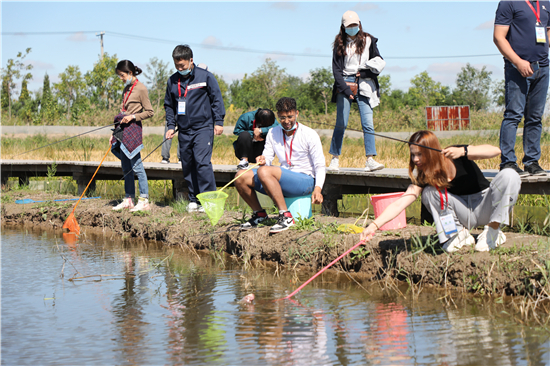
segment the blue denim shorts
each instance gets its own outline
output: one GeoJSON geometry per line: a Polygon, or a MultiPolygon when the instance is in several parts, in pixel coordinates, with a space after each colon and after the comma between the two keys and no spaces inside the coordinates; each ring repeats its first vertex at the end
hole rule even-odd
{"type": "MultiPolygon", "coordinates": [[[[308,195],[312,193],[314,188],[314,178],[306,174],[302,173],[293,172],[287,169],[279,168],[281,171],[281,177],[279,181],[284,197],[298,197],[308,195]]],[[[255,190],[263,194],[267,194],[260,181],[257,174],[257,169],[253,169],[255,190]]]]}

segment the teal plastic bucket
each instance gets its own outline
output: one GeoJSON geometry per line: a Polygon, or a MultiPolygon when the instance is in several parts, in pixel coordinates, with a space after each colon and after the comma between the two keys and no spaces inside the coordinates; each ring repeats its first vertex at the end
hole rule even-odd
{"type": "Polygon", "coordinates": [[[309,218],[312,216],[312,212],[311,195],[305,195],[307,196],[291,197],[285,197],[285,201],[288,209],[291,213],[294,218],[309,218]]]}

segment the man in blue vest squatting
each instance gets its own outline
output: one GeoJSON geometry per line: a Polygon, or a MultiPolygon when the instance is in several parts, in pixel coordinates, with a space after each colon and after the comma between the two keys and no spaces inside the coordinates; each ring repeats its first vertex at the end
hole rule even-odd
{"type": "Polygon", "coordinates": [[[178,45],[173,51],[172,55],[177,72],[168,79],[164,104],[166,115],[166,122],[168,129],[165,138],[170,139],[174,137],[176,124],[179,130],[178,139],[183,175],[187,183],[189,192],[189,204],[187,208],[187,212],[205,212],[196,196],[203,192],[216,190],[216,184],[211,160],[214,135],[222,135],[225,110],[220,88],[217,81],[213,74],[206,70],[196,67],[193,62],[193,53],[188,45],[178,45]]]}
{"type": "MultiPolygon", "coordinates": [[[[246,173],[234,183],[240,195],[253,210],[252,218],[240,227],[245,230],[256,226],[268,218],[266,211],[262,209],[255,191],[269,195],[279,210],[278,222],[270,228],[270,233],[275,233],[286,230],[294,224],[294,220],[286,205],[284,197],[297,197],[312,194],[312,203],[322,203],[323,199],[321,192],[325,179],[325,159],[320,138],[314,130],[298,122],[299,112],[297,108],[295,99],[283,97],[276,104],[277,115],[280,125],[272,128],[267,135],[263,154],[255,158],[261,167],[246,173]],[[276,155],[281,166],[271,166],[276,155]]],[[[237,175],[243,173],[242,169],[237,175]]]]}
{"type": "Polygon", "coordinates": [[[265,109],[259,108],[258,110],[247,112],[240,116],[236,124],[233,132],[238,138],[233,144],[236,156],[240,161],[236,168],[241,169],[248,169],[248,162],[256,163],[256,157],[261,155],[265,146],[265,139],[270,129],[280,124],[275,120],[275,114],[269,109],[265,109]]]}

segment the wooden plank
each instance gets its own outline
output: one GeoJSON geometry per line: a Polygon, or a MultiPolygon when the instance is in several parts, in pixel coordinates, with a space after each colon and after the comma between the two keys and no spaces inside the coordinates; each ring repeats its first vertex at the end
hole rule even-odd
{"type": "MultiPolygon", "coordinates": [[[[325,186],[323,192],[325,199],[323,206],[323,213],[337,215],[337,200],[342,198],[342,194],[373,194],[403,191],[411,184],[408,174],[408,169],[399,169],[389,168],[374,172],[366,172],[361,168],[342,168],[336,171],[327,171],[325,186]]],[[[2,182],[6,181],[8,177],[18,177],[22,180],[37,176],[47,176],[48,169],[55,161],[21,160],[0,160],[2,182]]],[[[164,164],[145,161],[144,166],[149,180],[172,180],[175,196],[186,196],[187,186],[183,178],[180,164],[164,164]]],[[[90,179],[100,162],[80,161],[57,161],[56,176],[76,176],[80,186],[86,179],[90,179]]],[[[522,177],[522,183],[521,194],[550,194],[550,176],[530,176],[522,177]]],[[[98,172],[95,180],[121,180],[123,175],[120,162],[104,162],[98,172]]],[[[221,187],[234,178],[237,170],[235,165],[213,165],[217,186],[221,187]]],[[[484,175],[490,182],[496,175],[499,170],[484,170],[484,175]]]]}

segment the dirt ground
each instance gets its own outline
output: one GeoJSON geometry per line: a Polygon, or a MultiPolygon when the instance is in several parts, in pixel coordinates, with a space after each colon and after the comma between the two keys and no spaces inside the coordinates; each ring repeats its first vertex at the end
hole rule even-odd
{"type": "MultiPolygon", "coordinates": [[[[492,252],[476,252],[470,247],[449,255],[441,250],[432,227],[408,225],[405,229],[379,233],[370,241],[341,260],[337,268],[353,272],[364,280],[384,281],[388,287],[397,286],[402,280],[417,287],[444,287],[471,293],[503,295],[522,295],[533,299],[547,298],[550,287],[548,280],[550,269],[550,238],[507,232],[507,243],[492,252]]],[[[75,216],[82,230],[102,229],[123,237],[133,237],[160,241],[167,245],[177,245],[190,250],[206,250],[238,256],[245,262],[255,260],[276,262],[278,266],[304,271],[315,271],[322,268],[359,241],[359,234],[344,234],[335,229],[342,223],[353,223],[354,219],[339,219],[332,217],[317,216],[305,230],[290,230],[270,236],[268,225],[247,231],[239,231],[238,226],[244,213],[227,211],[216,226],[212,226],[205,214],[178,213],[172,207],[152,205],[152,210],[144,214],[133,214],[127,211],[119,212],[112,211],[115,201],[96,199],[81,202],[76,211],[75,216]]],[[[15,190],[2,192],[1,209],[2,225],[14,225],[29,224],[52,228],[61,228],[76,201],[53,202],[51,193],[15,190]],[[14,200],[29,198],[42,203],[18,204],[14,200]]],[[[55,199],[75,197],[55,195],[55,199]]]]}

